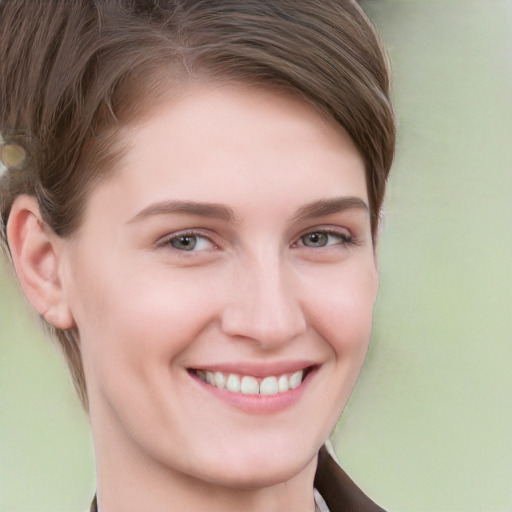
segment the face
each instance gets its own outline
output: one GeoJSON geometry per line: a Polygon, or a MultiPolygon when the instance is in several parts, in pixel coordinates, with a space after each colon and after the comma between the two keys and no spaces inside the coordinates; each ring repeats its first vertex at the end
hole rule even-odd
{"type": "Polygon", "coordinates": [[[124,463],[144,464],[211,483],[233,486],[262,485],[291,478],[309,463],[336,423],[359,373],[368,344],[377,282],[363,161],[349,136],[306,104],[286,95],[231,86],[197,88],[185,97],[162,106],[158,113],[125,133],[129,149],[115,174],[91,193],[81,228],[63,247],[63,282],[79,336],[88,388],[92,426],[99,455],[122,456],[124,463]]]}

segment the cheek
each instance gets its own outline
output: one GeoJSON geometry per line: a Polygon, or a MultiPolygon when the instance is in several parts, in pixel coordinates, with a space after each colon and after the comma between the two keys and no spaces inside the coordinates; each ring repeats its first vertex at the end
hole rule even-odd
{"type": "MultiPolygon", "coordinates": [[[[215,314],[215,301],[200,276],[193,278],[185,273],[173,272],[157,269],[142,268],[128,274],[118,267],[115,272],[92,276],[90,272],[85,272],[77,285],[77,323],[85,357],[90,356],[94,360],[102,359],[102,365],[130,366],[133,371],[143,371],[144,363],[161,360],[163,365],[169,365],[209,323],[215,314]]],[[[97,364],[91,361],[93,367],[97,364]]]]}
{"type": "Polygon", "coordinates": [[[322,291],[311,292],[309,298],[311,323],[323,341],[323,345],[328,352],[324,369],[325,381],[321,398],[317,399],[314,408],[323,419],[321,432],[323,439],[329,435],[339,418],[348,400],[362,367],[367,350],[372,328],[373,307],[378,287],[378,278],[375,266],[371,265],[347,265],[339,272],[332,272],[332,269],[326,269],[325,274],[316,276],[316,282],[323,282],[322,291]]]}
{"type": "Polygon", "coordinates": [[[378,287],[378,277],[374,264],[365,266],[351,266],[338,273],[332,272],[323,279],[324,285],[322,292],[315,293],[310,302],[314,307],[313,315],[317,320],[317,329],[322,336],[330,345],[338,357],[351,362],[351,356],[362,363],[368,344],[372,328],[373,309],[378,287]]]}
{"type": "Polygon", "coordinates": [[[164,415],[169,408],[162,390],[172,390],[176,383],[171,377],[170,366],[179,367],[183,354],[209,323],[212,316],[215,300],[200,287],[201,280],[190,280],[175,276],[167,278],[165,273],[140,269],[128,275],[118,268],[117,272],[101,276],[84,272],[77,286],[78,325],[85,372],[91,406],[98,416],[98,408],[105,411],[108,418],[115,411],[114,418],[121,418],[126,425],[142,425],[140,431],[155,429],[157,425],[168,425],[164,415]],[[144,418],[133,417],[133,410],[144,411],[144,418]]]}

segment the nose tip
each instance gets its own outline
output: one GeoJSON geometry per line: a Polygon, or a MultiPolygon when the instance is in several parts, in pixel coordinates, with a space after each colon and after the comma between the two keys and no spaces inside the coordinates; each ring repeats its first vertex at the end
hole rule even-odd
{"type": "Polygon", "coordinates": [[[237,289],[223,312],[222,319],[222,330],[231,337],[250,339],[259,343],[263,348],[270,349],[284,344],[296,338],[306,330],[306,321],[297,292],[290,280],[284,280],[281,272],[271,272],[267,269],[265,273],[251,276],[246,271],[244,279],[238,280],[237,289]]]}
{"type": "Polygon", "coordinates": [[[222,320],[222,330],[231,337],[250,339],[258,342],[262,347],[269,348],[280,345],[292,340],[305,331],[306,325],[304,318],[298,308],[290,304],[282,304],[278,305],[274,302],[263,303],[256,297],[248,297],[236,304],[231,304],[224,312],[222,320]]]}

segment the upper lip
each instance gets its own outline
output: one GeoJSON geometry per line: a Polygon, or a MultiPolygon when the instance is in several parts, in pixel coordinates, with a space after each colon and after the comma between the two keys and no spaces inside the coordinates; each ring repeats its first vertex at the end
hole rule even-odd
{"type": "Polygon", "coordinates": [[[203,364],[189,367],[190,370],[197,370],[215,372],[230,373],[242,375],[249,375],[262,378],[268,376],[273,376],[291,373],[318,365],[316,362],[303,360],[289,360],[285,361],[263,362],[252,361],[228,362],[223,363],[203,364]]]}

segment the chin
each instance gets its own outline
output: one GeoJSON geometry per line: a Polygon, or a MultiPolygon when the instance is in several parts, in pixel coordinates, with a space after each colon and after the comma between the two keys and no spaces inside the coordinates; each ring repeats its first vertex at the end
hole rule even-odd
{"type": "Polygon", "coordinates": [[[290,481],[300,473],[305,467],[301,465],[291,464],[284,461],[278,461],[274,460],[268,462],[265,466],[261,466],[257,468],[246,468],[245,472],[229,471],[221,471],[220,475],[217,467],[215,471],[217,475],[212,479],[210,483],[220,486],[234,489],[247,490],[261,489],[281,484],[290,481]]]}
{"type": "Polygon", "coordinates": [[[210,483],[224,487],[251,490],[249,489],[263,488],[288,482],[305,470],[312,463],[316,464],[317,449],[310,450],[306,453],[303,447],[294,442],[294,448],[285,444],[279,449],[272,449],[264,450],[256,445],[250,450],[227,450],[222,457],[222,464],[219,464],[218,456],[213,455],[209,461],[202,459],[204,469],[212,468],[206,478],[210,483]]]}

